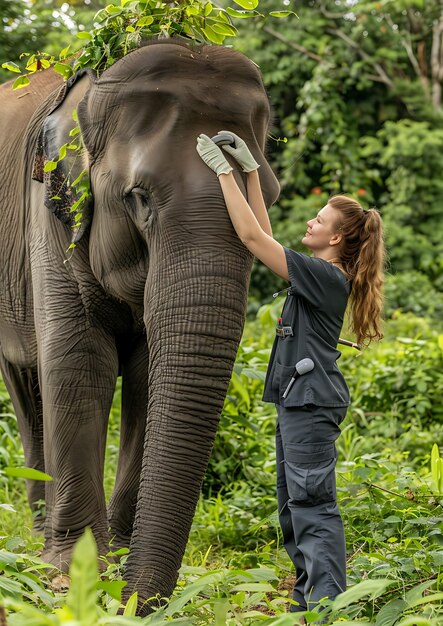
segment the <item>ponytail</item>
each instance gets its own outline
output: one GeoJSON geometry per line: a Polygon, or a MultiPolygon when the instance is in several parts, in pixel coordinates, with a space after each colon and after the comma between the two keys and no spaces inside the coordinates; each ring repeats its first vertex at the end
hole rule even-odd
{"type": "Polygon", "coordinates": [[[381,319],[383,308],[383,296],[385,253],[382,222],[379,212],[375,209],[364,210],[358,202],[345,196],[335,196],[329,199],[328,204],[338,211],[340,215],[337,227],[343,238],[340,247],[339,259],[351,282],[350,311],[351,330],[356,334],[357,343],[367,345],[372,341],[382,339],[381,319]]]}

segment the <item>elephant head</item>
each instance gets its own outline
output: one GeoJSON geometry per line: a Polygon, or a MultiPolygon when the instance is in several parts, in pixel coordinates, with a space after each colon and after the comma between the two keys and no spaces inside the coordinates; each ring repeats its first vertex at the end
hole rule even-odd
{"type": "MultiPolygon", "coordinates": [[[[219,46],[190,47],[170,40],[148,44],[124,57],[96,79],[88,75],[81,78],[63,100],[45,121],[42,146],[47,158],[56,154],[73,124],[67,110],[77,106],[93,200],[87,203],[85,224],[89,224],[89,259],[92,272],[105,291],[143,315],[149,359],[147,419],[140,485],[126,574],[129,590],[138,589],[140,604],[152,596],[168,597],[174,588],[224,400],[243,327],[252,257],[233,231],[216,175],[201,161],[195,149],[198,134],[215,135],[222,127],[242,135],[260,166],[259,172],[265,200],[269,207],[278,195],[278,184],[263,154],[271,111],[258,68],[241,54],[219,46]]],[[[68,169],[79,171],[83,165],[71,163],[69,154],[60,163],[62,174],[46,177],[46,202],[62,218],[74,228],[67,198],[61,195],[57,180],[68,169]]],[[[245,194],[245,181],[233,161],[236,179],[245,194]]]]}

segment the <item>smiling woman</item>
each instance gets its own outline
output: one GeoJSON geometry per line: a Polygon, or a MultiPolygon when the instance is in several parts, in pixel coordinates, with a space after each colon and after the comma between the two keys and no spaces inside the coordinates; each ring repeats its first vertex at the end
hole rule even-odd
{"type": "MultiPolygon", "coordinates": [[[[346,555],[343,525],[336,499],[335,470],[337,453],[335,445],[350,399],[346,383],[336,363],[341,353],[336,349],[349,298],[353,325],[358,341],[366,342],[380,338],[384,252],[381,218],[376,210],[366,211],[355,201],[345,196],[334,196],[307,224],[307,231],[301,242],[313,253],[312,257],[285,248],[274,239],[260,191],[258,167],[244,141],[233,133],[234,147],[221,146],[247,171],[247,199],[243,196],[232,174],[232,168],[216,143],[203,134],[198,137],[197,149],[202,159],[217,174],[232,224],[244,245],[270,269],[291,283],[278,325],[265,383],[264,400],[275,403],[278,415],[276,435],[277,455],[277,491],[280,521],[286,549],[296,568],[296,576],[291,611],[320,610],[322,598],[333,598],[346,589],[346,555]]],[[[325,623],[324,616],[320,615],[318,623],[325,623]]]]}

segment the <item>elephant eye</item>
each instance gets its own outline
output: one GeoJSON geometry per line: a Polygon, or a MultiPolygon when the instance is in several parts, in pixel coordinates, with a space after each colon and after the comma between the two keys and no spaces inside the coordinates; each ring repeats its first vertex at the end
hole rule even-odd
{"type": "Polygon", "coordinates": [[[145,189],[141,187],[134,187],[131,191],[131,193],[136,195],[139,196],[144,199],[148,199],[149,197],[149,192],[145,189]]]}
{"type": "Polygon", "coordinates": [[[154,205],[151,194],[147,189],[140,187],[135,187],[125,194],[124,199],[127,206],[137,219],[142,221],[146,227],[150,227],[154,220],[155,214],[154,205]]]}

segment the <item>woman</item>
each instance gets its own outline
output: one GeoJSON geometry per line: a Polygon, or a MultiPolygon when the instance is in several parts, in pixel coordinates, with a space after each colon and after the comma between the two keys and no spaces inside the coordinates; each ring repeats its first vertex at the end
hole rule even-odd
{"type": "Polygon", "coordinates": [[[277,490],[280,522],[287,551],[296,568],[296,579],[290,611],[315,610],[322,597],[332,599],[346,589],[346,555],[343,525],[336,499],[335,475],[336,453],[335,443],[350,400],[347,385],[336,364],[340,354],[336,348],[349,299],[351,326],[360,345],[382,338],[381,327],[384,248],[381,219],[376,209],[365,210],[353,199],[343,196],[332,197],[313,219],[307,221],[307,231],[301,242],[313,253],[312,257],[285,248],[274,239],[260,187],[257,163],[243,140],[232,132],[233,145],[222,145],[247,173],[247,201],[243,196],[233,176],[231,167],[220,148],[207,135],[200,135],[197,141],[197,150],[204,162],[217,174],[233,226],[244,245],[273,272],[291,283],[278,325],[265,383],[264,400],[275,403],[278,415],[276,439],[277,449],[277,490]]]}

